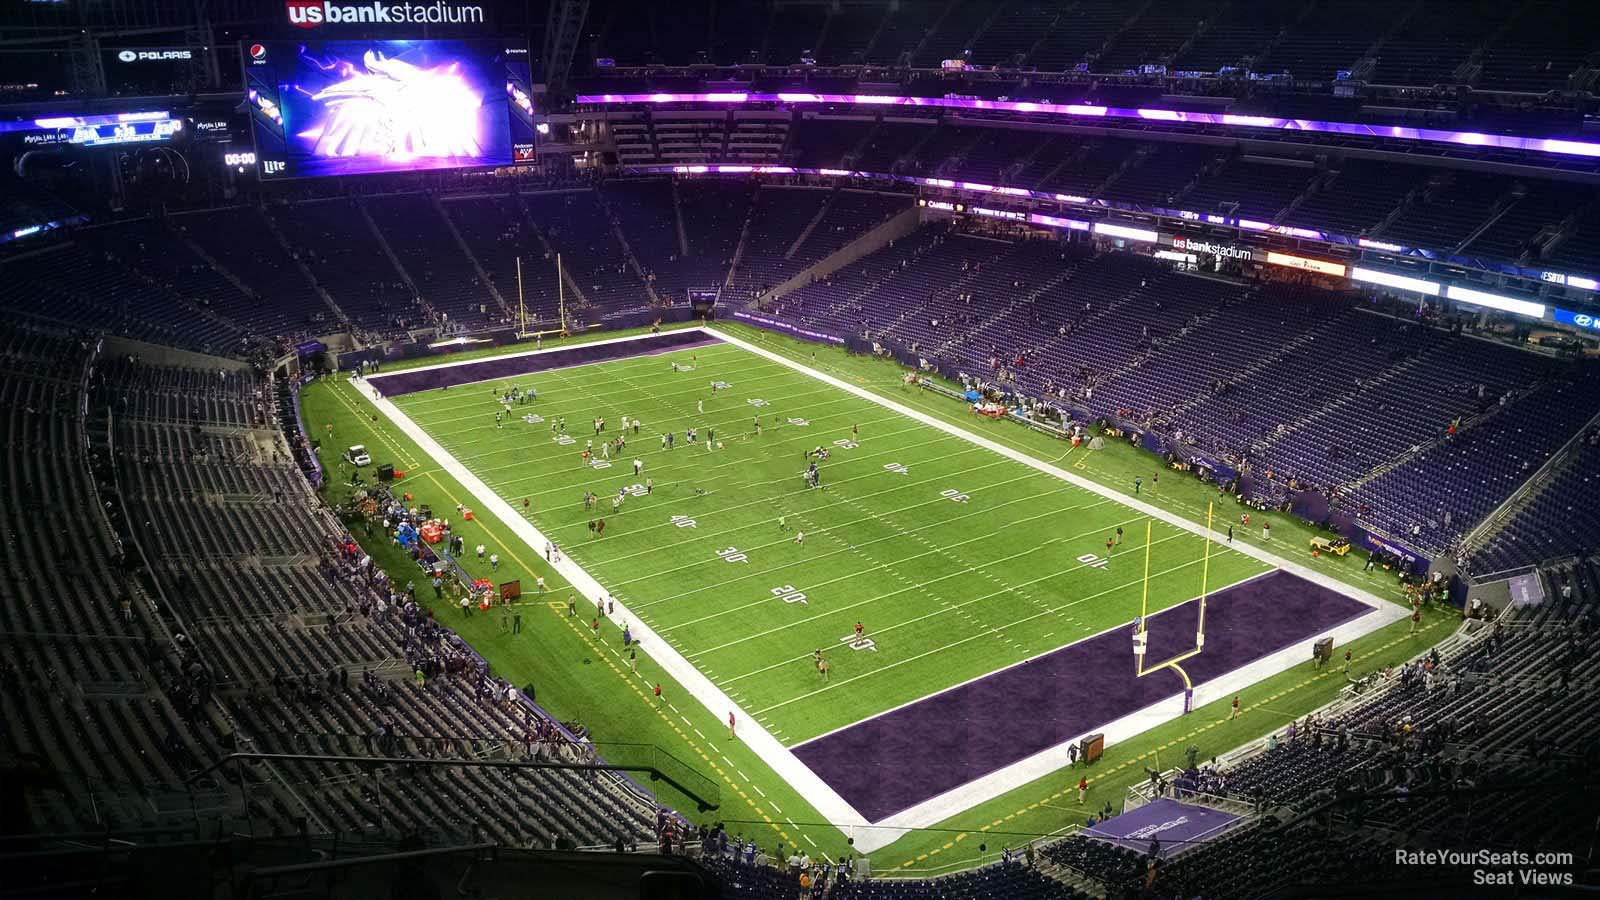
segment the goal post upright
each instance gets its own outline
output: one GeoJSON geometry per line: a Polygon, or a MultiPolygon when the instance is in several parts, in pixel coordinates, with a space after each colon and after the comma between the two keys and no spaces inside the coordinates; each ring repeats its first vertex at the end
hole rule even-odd
{"type": "Polygon", "coordinates": [[[1209,584],[1209,562],[1214,512],[1214,503],[1208,503],[1202,562],[1202,582],[1198,600],[1198,611],[1194,646],[1158,663],[1145,664],[1148,653],[1148,589],[1152,520],[1147,520],[1147,530],[1145,552],[1145,563],[1139,623],[1135,633],[1135,653],[1137,665],[1137,677],[1142,677],[1164,669],[1172,669],[1184,680],[1186,691],[1193,689],[1189,677],[1180,664],[1202,652],[1205,639],[1205,615],[1209,584]]]}

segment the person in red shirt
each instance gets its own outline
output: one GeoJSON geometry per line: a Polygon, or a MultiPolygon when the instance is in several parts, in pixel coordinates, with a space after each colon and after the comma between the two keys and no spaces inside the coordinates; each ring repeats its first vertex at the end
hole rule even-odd
{"type": "Polygon", "coordinates": [[[731,710],[728,716],[728,723],[730,740],[736,738],[736,721],[735,714],[731,710]]]}
{"type": "Polygon", "coordinates": [[[1088,784],[1086,776],[1080,778],[1080,780],[1077,786],[1079,795],[1079,801],[1080,805],[1084,803],[1086,799],[1086,795],[1088,784]]]}
{"type": "Polygon", "coordinates": [[[662,688],[660,683],[656,683],[654,687],[654,695],[657,700],[661,699],[662,695],[662,688]]]}
{"type": "Polygon", "coordinates": [[[1231,703],[1231,709],[1229,719],[1235,718],[1239,715],[1241,706],[1239,697],[1235,696],[1231,703]]]}

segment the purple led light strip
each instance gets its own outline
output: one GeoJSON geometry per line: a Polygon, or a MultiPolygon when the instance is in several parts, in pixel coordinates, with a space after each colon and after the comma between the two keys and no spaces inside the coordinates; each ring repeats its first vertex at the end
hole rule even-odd
{"type": "MultiPolygon", "coordinates": [[[[1280,225],[1207,213],[1153,207],[1146,208],[1074,195],[964,181],[832,168],[795,167],[786,165],[705,163],[701,164],[651,164],[626,167],[626,171],[635,174],[702,175],[745,174],[772,175],[815,175],[884,181],[1064,203],[1076,206],[1169,216],[1186,221],[1282,235],[1456,263],[1600,293],[1600,279],[1498,263],[1441,255],[1428,250],[1287,225],[1280,225]]],[[[1036,213],[1029,213],[1028,221],[1034,224],[1077,230],[1094,230],[1094,223],[1036,213]]],[[[946,208],[930,203],[936,209],[946,208]]]]}
{"type": "Polygon", "coordinates": [[[1187,124],[1224,126],[1327,133],[1516,150],[1535,153],[1600,158],[1600,143],[1554,138],[1524,137],[1397,126],[1143,108],[1123,108],[1081,104],[896,96],[817,93],[634,93],[578,95],[580,104],[695,103],[738,104],[747,103],[842,104],[984,110],[1088,118],[1119,118],[1187,124]]]}

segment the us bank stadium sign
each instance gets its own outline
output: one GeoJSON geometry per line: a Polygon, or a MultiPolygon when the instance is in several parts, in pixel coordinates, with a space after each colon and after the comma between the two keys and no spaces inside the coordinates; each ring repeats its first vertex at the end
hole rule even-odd
{"type": "Polygon", "coordinates": [[[1171,241],[1174,248],[1196,253],[1204,253],[1219,257],[1250,261],[1254,259],[1254,253],[1251,249],[1237,246],[1220,244],[1208,241],[1192,239],[1176,235],[1171,241]]]}
{"type": "Polygon", "coordinates": [[[328,25],[423,25],[427,24],[482,25],[487,22],[484,6],[436,1],[432,3],[338,3],[331,0],[288,0],[286,6],[288,22],[295,27],[308,29],[328,25]]]}

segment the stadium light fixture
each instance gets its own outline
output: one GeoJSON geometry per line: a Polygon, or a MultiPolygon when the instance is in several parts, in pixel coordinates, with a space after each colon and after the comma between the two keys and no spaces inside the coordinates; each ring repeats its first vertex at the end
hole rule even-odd
{"type": "Polygon", "coordinates": [[[1117,225],[1100,221],[1093,226],[1094,233],[1129,240],[1154,243],[1160,238],[1157,232],[1149,230],[1117,225]]]}
{"type": "Polygon", "coordinates": [[[1440,292],[1440,285],[1430,281],[1378,270],[1367,269],[1362,267],[1352,267],[1350,274],[1351,279],[1355,281],[1375,284],[1419,293],[1429,296],[1438,296],[1440,292]]]}
{"type": "Polygon", "coordinates": [[[1533,318],[1543,318],[1545,311],[1545,305],[1539,303],[1483,292],[1468,288],[1456,286],[1449,286],[1446,291],[1446,298],[1459,302],[1486,307],[1517,315],[1533,318]]]}

